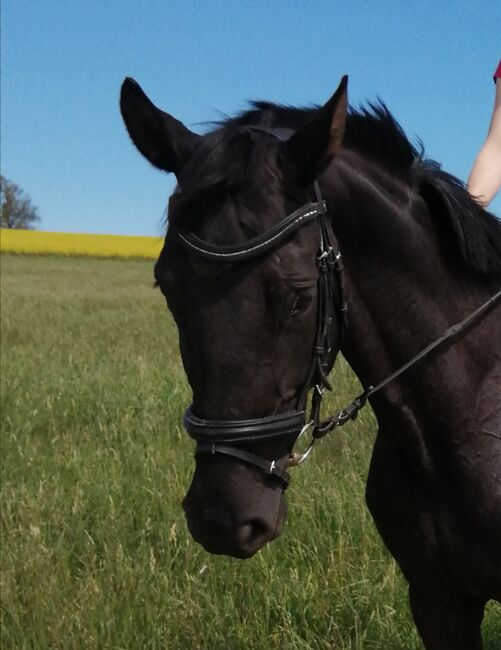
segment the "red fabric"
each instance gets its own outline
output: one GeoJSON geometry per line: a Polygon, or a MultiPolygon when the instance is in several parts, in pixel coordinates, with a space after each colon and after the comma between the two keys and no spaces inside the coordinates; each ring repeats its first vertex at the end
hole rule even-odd
{"type": "Polygon", "coordinates": [[[496,70],[494,74],[494,80],[496,83],[496,79],[501,78],[501,59],[496,70]]]}

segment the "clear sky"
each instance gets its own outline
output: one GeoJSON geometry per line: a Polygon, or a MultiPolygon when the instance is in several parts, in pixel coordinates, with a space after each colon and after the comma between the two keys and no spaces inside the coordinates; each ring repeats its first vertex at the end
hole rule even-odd
{"type": "MultiPolygon", "coordinates": [[[[175,179],[152,168],[130,144],[118,110],[119,87],[125,75],[134,77],[153,101],[195,130],[203,131],[203,122],[243,109],[248,99],[259,98],[300,105],[326,101],[344,73],[350,74],[350,99],[353,104],[382,97],[411,138],[421,137],[428,155],[442,163],[444,168],[465,180],[487,130],[494,99],[492,75],[501,54],[501,7],[495,0],[205,0],[149,0],[145,2],[126,0],[2,0],[1,87],[1,173],[21,186],[39,208],[42,230],[153,235],[162,234],[162,215],[175,179]]],[[[492,203],[492,210],[501,216],[501,196],[492,203]]]]}

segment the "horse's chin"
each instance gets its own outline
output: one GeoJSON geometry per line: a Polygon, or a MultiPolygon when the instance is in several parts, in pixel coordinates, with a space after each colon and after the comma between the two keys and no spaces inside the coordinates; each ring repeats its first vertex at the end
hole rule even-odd
{"type": "Polygon", "coordinates": [[[213,555],[225,556],[243,560],[249,559],[255,555],[267,544],[266,543],[258,549],[250,551],[245,551],[241,549],[235,549],[223,550],[209,545],[201,544],[205,551],[213,555]]]}

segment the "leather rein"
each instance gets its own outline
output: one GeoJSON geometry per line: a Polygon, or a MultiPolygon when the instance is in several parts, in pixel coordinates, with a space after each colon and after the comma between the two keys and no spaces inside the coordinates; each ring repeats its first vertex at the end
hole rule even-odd
{"type": "MultiPolygon", "coordinates": [[[[184,416],[184,426],[191,437],[197,442],[195,456],[203,454],[218,454],[234,458],[257,468],[267,475],[277,478],[287,488],[290,478],[286,468],[300,464],[308,458],[316,440],[356,417],[369,398],[446,341],[456,336],[501,299],[501,290],[463,320],[447,329],[441,336],[377,385],[368,387],[347,406],[325,420],[320,420],[320,408],[325,389],[332,390],[327,377],[332,368],[337,350],[333,348],[334,327],[338,327],[338,340],[342,340],[348,325],[348,312],[341,254],[337,240],[327,220],[328,211],[326,202],[322,198],[319,187],[317,181],[313,185],[315,200],[300,207],[264,233],[237,245],[217,245],[202,240],[187,229],[177,228],[176,235],[186,249],[200,258],[217,262],[240,262],[252,259],[274,249],[295,231],[314,221],[319,225],[320,244],[317,256],[317,325],[312,362],[297,404],[304,404],[311,386],[313,390],[308,420],[304,409],[257,418],[241,420],[212,420],[198,417],[189,406],[184,416]],[[290,452],[284,457],[270,461],[246,450],[240,446],[288,436],[295,436],[290,452]],[[295,453],[291,450],[297,442],[310,428],[312,437],[304,453],[295,453]]],[[[251,126],[246,128],[264,133],[279,140],[284,139],[280,131],[251,126]]]]}

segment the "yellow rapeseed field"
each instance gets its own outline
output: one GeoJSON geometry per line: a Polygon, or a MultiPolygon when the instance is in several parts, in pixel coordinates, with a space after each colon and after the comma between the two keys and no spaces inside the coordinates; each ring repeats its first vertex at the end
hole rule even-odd
{"type": "Polygon", "coordinates": [[[20,230],[0,229],[0,251],[21,254],[53,254],[73,256],[116,257],[155,259],[161,250],[163,239],[159,237],[105,235],[64,233],[20,230]]]}

